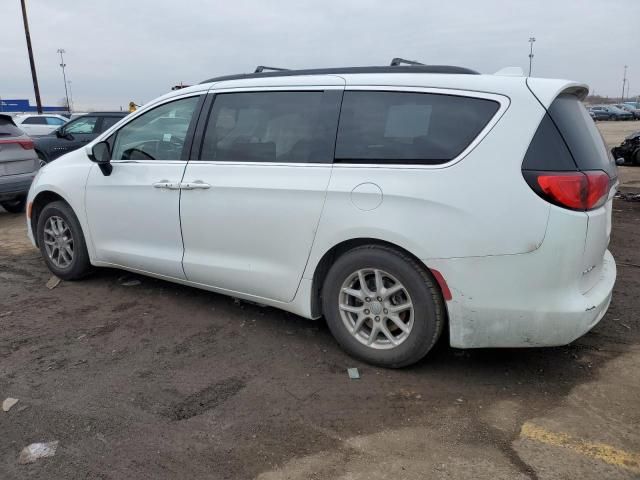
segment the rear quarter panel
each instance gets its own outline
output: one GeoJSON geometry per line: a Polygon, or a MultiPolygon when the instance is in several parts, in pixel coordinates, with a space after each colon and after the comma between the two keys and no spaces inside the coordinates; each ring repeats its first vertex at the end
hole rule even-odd
{"type": "Polygon", "coordinates": [[[496,124],[467,155],[441,166],[368,166],[335,164],[328,189],[327,200],[312,253],[304,277],[311,278],[318,262],[327,251],[340,242],[355,238],[374,238],[399,245],[427,263],[431,259],[518,254],[537,250],[544,239],[550,207],[530,189],[522,177],[521,164],[531,139],[545,111],[526,88],[523,81],[510,98],[503,99],[509,106],[496,124]],[[354,204],[353,188],[362,183],[374,183],[382,192],[380,205],[376,209],[363,211],[354,204]]]}

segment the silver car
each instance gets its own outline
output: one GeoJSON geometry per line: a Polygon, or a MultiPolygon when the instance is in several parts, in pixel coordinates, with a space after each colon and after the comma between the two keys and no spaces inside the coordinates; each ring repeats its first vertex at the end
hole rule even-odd
{"type": "Polygon", "coordinates": [[[9,212],[18,213],[24,210],[27,194],[33,179],[40,165],[38,157],[34,149],[34,144],[30,137],[17,127],[11,116],[0,114],[0,205],[9,212]]]}

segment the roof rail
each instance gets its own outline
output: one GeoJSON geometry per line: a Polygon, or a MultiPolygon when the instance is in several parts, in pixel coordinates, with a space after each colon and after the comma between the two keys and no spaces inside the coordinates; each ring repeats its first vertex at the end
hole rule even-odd
{"type": "Polygon", "coordinates": [[[226,81],[232,80],[298,76],[311,75],[331,75],[354,74],[372,74],[391,73],[395,74],[406,73],[417,74],[415,73],[434,74],[466,74],[475,75],[479,74],[478,72],[464,67],[440,65],[399,65],[395,66],[379,66],[357,67],[327,68],[295,70],[290,70],[267,72],[264,71],[255,73],[227,75],[211,78],[200,83],[208,83],[226,81]]]}
{"type": "Polygon", "coordinates": [[[286,68],[272,67],[260,65],[259,64],[254,71],[254,73],[260,73],[266,70],[273,71],[286,71],[290,70],[286,68]]]}
{"type": "Polygon", "coordinates": [[[393,58],[390,64],[390,66],[398,66],[404,64],[409,65],[424,66],[425,64],[416,61],[410,60],[408,60],[398,57],[394,58],[393,58]]]}

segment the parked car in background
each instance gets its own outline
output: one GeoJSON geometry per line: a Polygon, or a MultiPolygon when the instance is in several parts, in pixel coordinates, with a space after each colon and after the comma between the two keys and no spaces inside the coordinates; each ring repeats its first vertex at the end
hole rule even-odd
{"type": "Polygon", "coordinates": [[[66,153],[74,150],[88,143],[126,116],[129,112],[92,112],[77,117],[71,120],[63,126],[58,128],[51,134],[34,139],[35,147],[37,153],[43,163],[47,163],[66,153]]]}
{"type": "Polygon", "coordinates": [[[67,118],[61,115],[49,114],[44,114],[40,115],[36,114],[19,114],[14,117],[14,120],[18,127],[28,135],[32,137],[46,135],[63,125],[69,120],[67,118]]]}
{"type": "Polygon", "coordinates": [[[614,105],[597,105],[590,108],[596,115],[596,119],[619,120],[630,120],[634,119],[633,114],[618,107],[614,105]]]}
{"type": "Polygon", "coordinates": [[[588,110],[591,117],[595,120],[612,120],[612,113],[605,108],[600,106],[591,106],[588,110]]]}
{"type": "Polygon", "coordinates": [[[39,167],[39,162],[34,147],[32,139],[19,129],[10,115],[0,114],[0,205],[9,212],[17,213],[23,210],[28,192],[33,179],[39,167]]]}
{"type": "Polygon", "coordinates": [[[446,327],[451,345],[460,348],[557,346],[571,342],[595,326],[608,309],[617,270],[608,248],[613,198],[618,183],[616,168],[597,129],[582,105],[589,88],[572,81],[485,75],[458,66],[412,66],[342,68],[260,73],[215,78],[168,94],[149,103],[87,145],[42,168],[28,197],[28,232],[51,272],[65,280],[81,279],[93,266],[120,268],[273,306],[310,318],[325,317],[333,336],[351,355],[384,367],[401,367],[418,361],[433,347],[446,327]]]}
{"type": "Polygon", "coordinates": [[[592,106],[588,108],[588,112],[592,119],[597,121],[598,120],[609,120],[611,116],[610,113],[605,110],[601,108],[592,106]]]}
{"type": "Polygon", "coordinates": [[[628,104],[616,104],[615,106],[623,110],[632,114],[634,119],[640,119],[640,108],[636,108],[628,104]]]}
{"type": "Polygon", "coordinates": [[[640,165],[640,131],[637,131],[626,137],[622,143],[618,146],[613,148],[611,152],[615,160],[619,164],[632,163],[630,164],[640,165]]]}

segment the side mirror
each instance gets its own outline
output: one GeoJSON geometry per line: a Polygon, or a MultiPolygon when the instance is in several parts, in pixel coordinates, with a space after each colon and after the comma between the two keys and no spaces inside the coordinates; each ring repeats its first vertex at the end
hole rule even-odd
{"type": "Polygon", "coordinates": [[[107,141],[103,141],[98,143],[93,146],[89,155],[90,160],[97,163],[102,172],[105,176],[109,176],[111,173],[113,168],[110,162],[111,156],[110,147],[107,141]]]}
{"type": "Polygon", "coordinates": [[[65,136],[63,127],[61,127],[55,130],[55,134],[58,138],[62,138],[65,136]]]}

